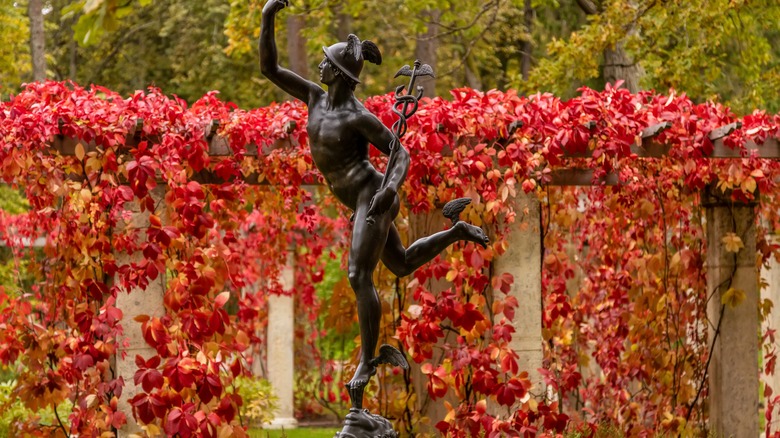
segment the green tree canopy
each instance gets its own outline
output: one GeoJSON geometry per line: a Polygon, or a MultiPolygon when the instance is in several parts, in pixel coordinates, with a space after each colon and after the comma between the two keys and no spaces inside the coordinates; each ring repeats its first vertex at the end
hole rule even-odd
{"type": "Polygon", "coordinates": [[[27,79],[24,75],[30,71],[29,45],[29,28],[26,16],[26,8],[13,0],[0,0],[0,96],[8,94],[9,90],[15,90],[22,81],[27,79]]]}
{"type": "Polygon", "coordinates": [[[758,106],[774,112],[780,109],[780,100],[776,91],[780,86],[780,47],[776,43],[780,38],[780,3],[773,0],[748,1],[744,0],[643,1],[602,0],[597,2],[579,0],[584,9],[593,8],[585,21],[568,35],[552,38],[542,52],[528,82],[515,79],[513,85],[528,92],[549,91],[566,96],[581,84],[603,79],[604,50],[623,42],[640,69],[641,88],[663,91],[672,87],[699,100],[720,98],[743,114],[758,106]]]}
{"type": "MultiPolygon", "coordinates": [[[[437,68],[436,94],[447,97],[449,89],[466,86],[484,89],[513,87],[527,93],[550,91],[567,98],[582,84],[601,89],[607,80],[623,77],[639,88],[666,91],[670,86],[699,100],[720,99],[742,114],[759,106],[773,112],[780,109],[780,46],[772,43],[780,39],[780,4],[773,0],[658,1],[654,0],[578,0],[572,3],[555,0],[502,0],[453,2],[448,0],[377,0],[355,1],[294,0],[277,21],[277,36],[282,63],[306,66],[303,73],[316,80],[316,67],[321,59],[321,46],[344,40],[348,32],[377,42],[385,60],[383,67],[368,66],[358,95],[365,96],[389,92],[398,84],[392,77],[398,68],[419,56],[437,68]],[[289,54],[285,47],[292,39],[306,46],[303,55],[289,54]]],[[[210,90],[219,89],[223,98],[247,107],[287,98],[258,73],[256,46],[264,0],[158,0],[50,0],[45,3],[48,69],[52,79],[101,84],[125,94],[154,84],[191,102],[210,90]]],[[[4,96],[18,89],[20,83],[30,79],[29,33],[24,2],[0,1],[0,83],[4,96]]]]}

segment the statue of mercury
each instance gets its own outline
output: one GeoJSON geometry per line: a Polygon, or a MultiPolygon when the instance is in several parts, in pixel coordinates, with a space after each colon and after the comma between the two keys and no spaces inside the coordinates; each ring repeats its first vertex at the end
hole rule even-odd
{"type": "Polygon", "coordinates": [[[323,48],[324,56],[319,66],[319,79],[328,89],[278,65],[274,26],[275,15],[288,5],[288,0],[268,0],[263,9],[261,33],[259,41],[261,73],[288,94],[303,101],[308,107],[308,122],[307,129],[312,159],[335,197],[354,212],[352,219],[353,226],[348,262],[348,280],[356,295],[361,344],[360,363],[347,386],[351,396],[359,394],[359,400],[352,399],[353,407],[361,408],[363,389],[376,372],[378,363],[395,361],[380,358],[385,351],[376,356],[381,310],[379,298],[373,282],[373,273],[380,259],[398,277],[408,275],[457,241],[471,241],[486,247],[488,238],[481,228],[457,219],[459,214],[469,201],[466,197],[450,202],[444,209],[445,215],[453,221],[453,227],[415,241],[406,249],[393,222],[399,211],[400,202],[398,193],[407,175],[411,158],[393,133],[353,95],[365,61],[381,65],[382,57],[378,48],[372,41],[361,41],[353,34],[345,41],[323,48]],[[385,175],[376,170],[369,160],[369,143],[390,157],[385,175]],[[394,143],[397,150],[391,154],[394,143]]]}

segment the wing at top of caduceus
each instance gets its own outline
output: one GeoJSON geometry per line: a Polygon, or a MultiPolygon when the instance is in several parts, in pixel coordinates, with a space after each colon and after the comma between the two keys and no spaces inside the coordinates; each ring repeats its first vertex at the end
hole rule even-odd
{"type": "MultiPolygon", "coordinates": [[[[428,76],[435,77],[434,71],[430,65],[426,64],[422,64],[417,69],[415,73],[416,77],[424,76],[428,76]]],[[[414,70],[408,65],[404,65],[394,76],[396,78],[400,76],[411,76],[414,70]]]]}

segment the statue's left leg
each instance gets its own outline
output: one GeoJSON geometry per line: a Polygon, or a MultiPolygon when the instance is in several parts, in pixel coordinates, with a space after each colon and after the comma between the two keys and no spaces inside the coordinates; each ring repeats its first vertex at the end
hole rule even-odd
{"type": "Polygon", "coordinates": [[[440,253],[450,245],[458,241],[469,241],[474,242],[484,247],[488,244],[488,239],[482,228],[460,221],[448,229],[419,239],[411,244],[408,248],[404,248],[397,230],[394,225],[390,226],[386,243],[381,258],[383,262],[396,276],[401,277],[408,275],[440,253]]]}

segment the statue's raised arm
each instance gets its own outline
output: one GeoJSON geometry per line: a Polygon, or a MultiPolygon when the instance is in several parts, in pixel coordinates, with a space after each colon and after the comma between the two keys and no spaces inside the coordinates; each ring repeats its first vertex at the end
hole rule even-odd
{"type": "Polygon", "coordinates": [[[294,72],[278,65],[278,58],[275,37],[275,17],[278,12],[288,6],[290,0],[268,0],[263,9],[261,31],[259,42],[259,49],[261,73],[288,94],[309,104],[313,95],[325,93],[319,85],[300,76],[294,72]]]}

